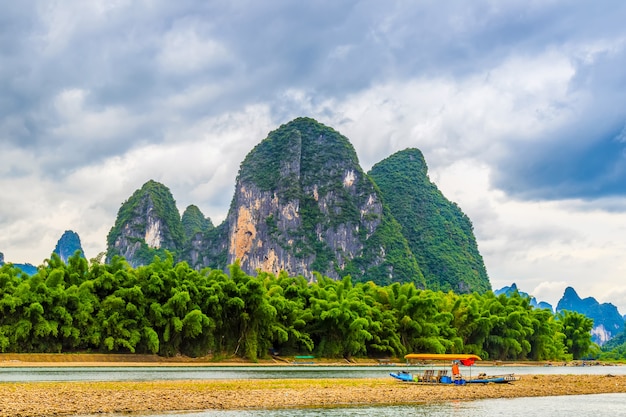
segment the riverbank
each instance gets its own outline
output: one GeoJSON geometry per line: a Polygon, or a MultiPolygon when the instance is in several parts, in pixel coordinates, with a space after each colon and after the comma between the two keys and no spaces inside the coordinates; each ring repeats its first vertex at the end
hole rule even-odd
{"type": "Polygon", "coordinates": [[[396,382],[390,378],[363,379],[229,380],[122,382],[51,382],[29,383],[0,383],[0,417],[11,417],[81,415],[112,413],[149,413],[214,409],[276,408],[360,405],[382,405],[416,403],[431,403],[483,399],[609,393],[626,393],[626,376],[614,376],[607,374],[602,376],[582,375],[540,375],[524,376],[521,380],[511,384],[467,385],[463,386],[445,385],[426,385],[396,382]]]}
{"type": "MultiPolygon", "coordinates": [[[[302,361],[295,357],[277,357],[261,359],[255,362],[236,357],[230,358],[222,358],[206,357],[194,358],[179,356],[169,358],[156,355],[142,354],[113,354],[91,353],[0,353],[0,367],[29,367],[34,366],[38,367],[59,366],[67,367],[78,366],[239,366],[288,366],[302,361]]],[[[313,358],[305,360],[307,364],[322,366],[346,366],[353,365],[357,366],[378,365],[405,365],[406,361],[402,359],[387,359],[383,360],[359,358],[349,360],[341,359],[313,358]]],[[[495,361],[481,361],[480,366],[496,366],[500,367],[513,366],[592,366],[605,365],[613,366],[616,364],[604,364],[596,362],[584,361],[557,362],[551,361],[513,361],[509,362],[495,361]]]]}

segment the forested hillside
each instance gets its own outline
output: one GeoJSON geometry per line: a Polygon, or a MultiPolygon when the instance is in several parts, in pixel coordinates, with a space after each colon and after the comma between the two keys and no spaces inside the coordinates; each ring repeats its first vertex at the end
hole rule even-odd
{"type": "Polygon", "coordinates": [[[436,185],[429,180],[426,163],[422,154],[418,149],[407,149],[396,153],[375,165],[368,174],[380,188],[385,202],[401,226],[403,236],[407,239],[410,249],[415,256],[427,282],[427,288],[464,293],[474,291],[483,292],[491,289],[491,285],[473,233],[473,227],[471,221],[456,204],[446,199],[436,185]]]}

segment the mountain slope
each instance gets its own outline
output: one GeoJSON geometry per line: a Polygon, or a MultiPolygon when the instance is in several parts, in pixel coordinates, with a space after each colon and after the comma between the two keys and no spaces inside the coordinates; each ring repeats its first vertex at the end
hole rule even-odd
{"type": "Polygon", "coordinates": [[[196,234],[205,232],[214,228],[214,226],[210,219],[205,217],[197,206],[191,205],[185,209],[181,218],[181,223],[186,241],[192,239],[196,234]]]}
{"type": "Polygon", "coordinates": [[[107,260],[122,254],[133,267],[151,262],[155,255],[163,255],[165,250],[172,252],[177,261],[186,261],[194,268],[226,269],[228,265],[238,262],[243,271],[250,274],[260,270],[277,274],[281,271],[314,279],[316,272],[337,279],[349,275],[356,281],[372,281],[382,286],[395,282],[413,282],[420,288],[461,292],[490,290],[490,284],[473,235],[471,222],[454,203],[448,201],[428,178],[426,164],[421,153],[416,148],[400,152],[375,165],[369,176],[361,169],[355,150],[348,139],[333,129],[309,118],[297,118],[273,131],[250,151],[241,163],[230,208],[224,221],[216,227],[193,205],[187,207],[181,218],[168,188],[150,180],[121,206],[115,225],[109,232],[107,260]]]}
{"type": "Polygon", "coordinates": [[[369,174],[381,191],[385,202],[401,226],[404,235],[424,274],[428,288],[465,293],[475,291],[482,292],[489,291],[491,287],[483,261],[478,249],[471,221],[456,204],[446,199],[436,186],[428,177],[426,163],[422,154],[418,149],[408,149],[396,153],[373,166],[369,174]]]}
{"type": "Polygon", "coordinates": [[[168,250],[176,256],[183,246],[184,234],[180,216],[171,192],[167,187],[151,179],[132,195],[119,209],[115,224],[107,236],[107,261],[111,260],[114,255],[121,255],[134,267],[150,263],[156,255],[164,256],[164,251],[168,250]]]}
{"type": "MultiPolygon", "coordinates": [[[[214,232],[229,240],[213,242],[226,248],[226,262],[230,264],[238,260],[243,270],[249,272],[260,270],[276,273],[285,269],[290,275],[301,275],[311,278],[314,271],[336,279],[349,274],[356,280],[371,280],[380,284],[414,281],[420,287],[424,286],[423,276],[395,220],[383,205],[378,191],[359,165],[355,150],[347,139],[336,131],[309,118],[298,118],[273,131],[247,155],[240,168],[236,183],[235,193],[224,227],[214,232]]],[[[208,260],[223,251],[209,244],[203,258],[208,260]]]]}

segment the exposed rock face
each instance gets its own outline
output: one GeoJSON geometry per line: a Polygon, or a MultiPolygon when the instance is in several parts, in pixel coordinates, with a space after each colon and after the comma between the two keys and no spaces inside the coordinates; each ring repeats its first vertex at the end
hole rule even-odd
{"type": "MultiPolygon", "coordinates": [[[[398,234],[399,226],[382,203],[381,197],[373,184],[361,168],[353,148],[345,137],[311,119],[300,118],[280,127],[252,150],[242,163],[236,184],[235,194],[222,233],[228,240],[220,244],[226,248],[226,262],[230,264],[238,260],[243,270],[249,272],[260,270],[275,273],[284,270],[291,274],[312,278],[314,270],[332,278],[339,278],[349,274],[356,280],[371,280],[380,284],[412,281],[423,287],[423,276],[404,238],[398,234]]],[[[213,253],[221,252],[214,248],[213,253]]]]}
{"type": "MultiPolygon", "coordinates": [[[[194,206],[187,207],[181,219],[169,190],[163,185],[149,181],[120,207],[117,220],[108,237],[108,261],[115,255],[122,255],[134,266],[150,263],[155,255],[164,255],[165,250],[172,252],[177,260],[185,260],[195,269],[210,268],[223,269],[236,262],[249,274],[265,271],[277,274],[281,271],[314,279],[316,272],[336,279],[349,275],[356,281],[372,281],[382,286],[395,282],[414,282],[419,288],[452,289],[459,292],[480,291],[490,288],[471,230],[471,224],[457,207],[438,194],[440,200],[453,207],[449,211],[461,218],[454,226],[453,235],[459,238],[458,246],[441,240],[439,248],[446,248],[446,257],[437,258],[432,249],[438,245],[411,246],[407,237],[416,238],[405,230],[370,176],[363,172],[353,147],[346,138],[334,130],[309,118],[298,118],[273,131],[250,152],[241,164],[230,209],[224,222],[216,227],[194,206]],[[440,259],[440,263],[423,263],[429,267],[429,284],[425,281],[420,262],[422,258],[427,260],[440,259]],[[443,273],[451,269],[464,277],[451,284],[443,273]]],[[[437,188],[427,180],[426,167],[420,152],[421,164],[416,174],[429,190],[437,188]]],[[[416,215],[410,211],[402,215],[415,217],[423,222],[433,210],[429,208],[416,215]]],[[[440,215],[444,228],[452,224],[450,218],[440,215]]],[[[385,175],[379,175],[376,181],[385,179],[385,175]]],[[[408,193],[417,189],[409,187],[408,193]]]]}
{"type": "MultiPolygon", "coordinates": [[[[210,219],[204,216],[198,207],[194,205],[190,205],[185,210],[181,218],[181,222],[185,238],[183,251],[181,258],[186,260],[190,264],[198,269],[202,269],[206,266],[217,267],[218,263],[215,261],[220,257],[215,254],[202,256],[201,252],[205,249],[205,234],[215,231],[215,227],[210,219]]],[[[211,237],[207,240],[211,242],[216,242],[215,238],[211,237]]]]}
{"type": "Polygon", "coordinates": [[[624,331],[624,320],[614,305],[609,303],[604,303],[600,304],[595,298],[589,297],[581,299],[572,287],[567,287],[562,298],[558,302],[556,310],[557,313],[565,310],[577,312],[586,316],[594,320],[592,331],[592,340],[599,345],[602,345],[612,338],[624,331]]]}
{"type": "Polygon", "coordinates": [[[64,233],[59,240],[53,252],[59,255],[59,256],[63,262],[67,263],[69,257],[73,256],[76,251],[79,251],[81,256],[84,258],[85,257],[84,252],[81,245],[80,238],[78,234],[70,230],[64,232],[64,233]]]}
{"type": "Polygon", "coordinates": [[[402,234],[407,240],[411,251],[415,256],[425,277],[428,288],[446,291],[452,290],[458,293],[481,292],[492,290],[482,257],[479,253],[471,221],[456,204],[446,199],[437,187],[428,177],[426,163],[422,154],[418,149],[407,149],[396,153],[374,165],[369,174],[379,187],[385,202],[389,207],[392,214],[401,226],[402,234]]]}
{"type": "Polygon", "coordinates": [[[107,261],[111,260],[114,255],[121,255],[134,267],[150,263],[155,255],[162,255],[166,249],[176,255],[182,249],[184,237],[180,217],[174,200],[168,188],[150,179],[141,189],[136,191],[121,207],[118,213],[115,226],[111,230],[107,238],[107,261]]]}

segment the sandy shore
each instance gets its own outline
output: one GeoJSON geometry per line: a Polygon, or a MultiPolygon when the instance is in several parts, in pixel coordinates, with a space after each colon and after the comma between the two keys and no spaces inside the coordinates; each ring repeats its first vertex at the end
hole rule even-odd
{"type": "Polygon", "coordinates": [[[391,378],[361,379],[251,380],[158,381],[152,382],[74,382],[0,383],[0,416],[41,416],[137,412],[142,413],[174,411],[218,409],[275,408],[346,405],[426,403],[493,398],[542,396],[606,393],[626,393],[626,376],[612,376],[608,374],[603,376],[579,375],[529,375],[512,384],[493,384],[482,386],[425,385],[397,382],[391,378]]]}
{"type": "MultiPolygon", "coordinates": [[[[426,385],[397,382],[390,377],[371,379],[304,379],[260,380],[208,380],[117,382],[58,382],[0,383],[0,417],[56,416],[113,413],[149,413],[217,409],[272,408],[355,405],[378,405],[445,402],[454,400],[608,393],[626,393],[626,375],[612,376],[608,366],[604,375],[524,375],[521,380],[511,384],[476,386],[426,385]]],[[[251,365],[248,361],[233,360],[220,363],[201,359],[179,358],[163,358],[151,355],[54,354],[0,354],[0,367],[59,366],[114,366],[251,365]]],[[[289,363],[270,361],[262,361],[259,365],[284,365],[289,363]]],[[[375,364],[376,360],[357,364],[375,364]]],[[[340,363],[328,362],[319,364],[335,365],[340,363]]]]}

